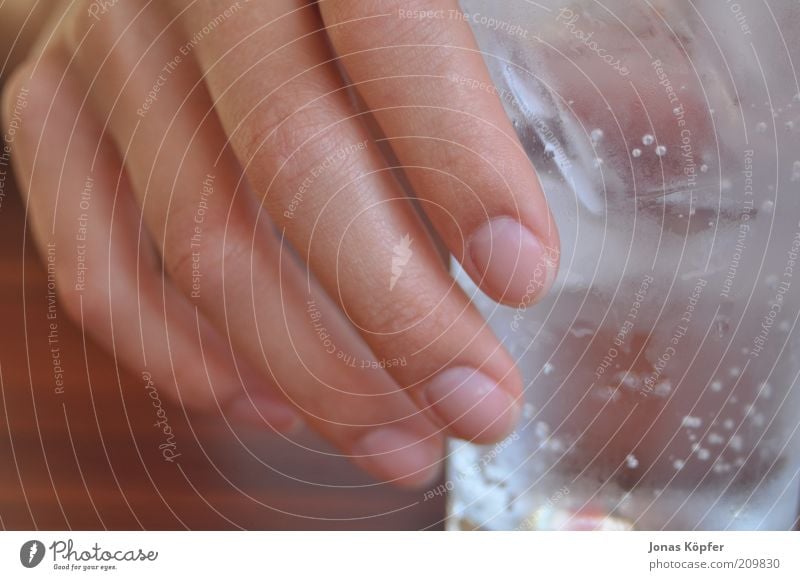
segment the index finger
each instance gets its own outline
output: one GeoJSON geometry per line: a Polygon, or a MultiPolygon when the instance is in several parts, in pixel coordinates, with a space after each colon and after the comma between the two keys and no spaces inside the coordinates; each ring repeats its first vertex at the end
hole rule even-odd
{"type": "Polygon", "coordinates": [[[438,232],[478,285],[494,299],[506,303],[533,302],[547,292],[557,272],[559,241],[539,180],[507,116],[473,36],[469,21],[455,0],[326,0],[319,5],[332,42],[352,81],[377,120],[438,232]]]}

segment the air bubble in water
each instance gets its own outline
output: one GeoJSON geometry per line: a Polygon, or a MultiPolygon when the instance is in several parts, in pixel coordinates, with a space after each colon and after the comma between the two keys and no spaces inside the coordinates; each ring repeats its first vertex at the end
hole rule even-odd
{"type": "Polygon", "coordinates": [[[635,469],[638,467],[639,463],[638,459],[637,459],[634,455],[630,454],[626,457],[626,466],[630,469],[635,469]]]}
{"type": "Polygon", "coordinates": [[[665,156],[667,152],[667,148],[662,145],[660,145],[656,147],[655,152],[659,157],[665,156]]]}
{"type": "Polygon", "coordinates": [[[649,146],[653,144],[654,140],[653,136],[649,134],[645,134],[642,138],[642,142],[645,146],[649,146]]]}
{"type": "Polygon", "coordinates": [[[735,424],[734,420],[729,418],[723,422],[723,427],[728,430],[732,430],[734,428],[735,424]]]}
{"type": "Polygon", "coordinates": [[[535,407],[529,403],[525,403],[523,407],[522,414],[523,418],[527,420],[532,418],[535,412],[535,407]]]}
{"type": "Polygon", "coordinates": [[[726,316],[722,315],[717,315],[714,320],[714,326],[716,333],[717,337],[721,339],[726,336],[730,328],[729,322],[726,316]]]}
{"type": "Polygon", "coordinates": [[[634,158],[638,158],[640,157],[642,153],[641,149],[637,148],[634,148],[631,153],[634,158]]]}
{"type": "Polygon", "coordinates": [[[663,398],[667,397],[670,393],[672,389],[672,383],[668,380],[663,380],[656,384],[654,391],[655,395],[659,397],[663,398]]]}
{"type": "Polygon", "coordinates": [[[592,130],[590,135],[593,143],[597,143],[598,142],[603,138],[604,134],[602,130],[602,129],[597,128],[593,130],[592,130]]]}
{"type": "Polygon", "coordinates": [[[551,374],[554,369],[554,367],[550,362],[546,362],[543,367],[542,371],[544,375],[548,375],[551,374]]]}
{"type": "Polygon", "coordinates": [[[741,369],[738,367],[731,367],[729,370],[729,375],[734,378],[739,377],[741,374],[741,369]]]}
{"type": "Polygon", "coordinates": [[[695,429],[701,427],[702,423],[702,419],[698,417],[690,416],[688,415],[683,418],[682,422],[682,426],[689,428],[693,428],[695,429]]]}
{"type": "Polygon", "coordinates": [[[800,181],[800,160],[794,162],[792,166],[792,170],[791,181],[794,182],[800,181]]]}
{"type": "Polygon", "coordinates": [[[717,380],[714,380],[710,385],[711,390],[715,392],[720,392],[722,389],[723,385],[721,381],[717,380]]]}
{"type": "Polygon", "coordinates": [[[720,445],[725,442],[725,438],[714,432],[713,432],[708,435],[707,440],[708,444],[713,445],[720,445]]]}
{"type": "Polygon", "coordinates": [[[680,471],[685,466],[685,462],[683,460],[677,459],[673,462],[673,466],[676,470],[680,471]]]}
{"type": "Polygon", "coordinates": [[[697,455],[698,459],[702,461],[707,461],[710,457],[710,451],[704,448],[702,448],[697,450],[697,455]]]}
{"type": "Polygon", "coordinates": [[[708,165],[704,164],[703,163],[700,167],[700,171],[703,173],[706,173],[709,169],[708,165]]]}

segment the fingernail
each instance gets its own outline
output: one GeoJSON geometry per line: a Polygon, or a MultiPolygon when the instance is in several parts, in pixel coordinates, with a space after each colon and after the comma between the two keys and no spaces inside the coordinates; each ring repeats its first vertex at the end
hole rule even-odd
{"type": "Polygon", "coordinates": [[[506,436],[513,428],[517,421],[519,413],[518,405],[515,399],[492,379],[477,370],[465,367],[455,367],[443,371],[430,380],[424,391],[428,404],[441,421],[451,430],[464,439],[490,442],[498,440],[506,436]]]}
{"type": "Polygon", "coordinates": [[[352,447],[353,461],[370,473],[378,478],[408,487],[419,487],[430,483],[438,477],[441,470],[442,451],[438,441],[429,439],[421,440],[420,436],[395,427],[383,427],[369,432],[352,447]]]}
{"type": "Polygon", "coordinates": [[[546,248],[533,233],[517,221],[509,217],[498,217],[484,224],[475,231],[469,241],[468,250],[473,264],[482,280],[477,280],[492,296],[505,302],[514,301],[533,303],[545,295],[552,285],[557,271],[557,264],[554,250],[546,248]]]}
{"type": "Polygon", "coordinates": [[[271,397],[245,395],[232,402],[228,408],[230,418],[239,421],[247,422],[255,426],[267,426],[278,432],[286,434],[295,432],[303,426],[304,422],[301,416],[294,408],[282,401],[271,397]]]}

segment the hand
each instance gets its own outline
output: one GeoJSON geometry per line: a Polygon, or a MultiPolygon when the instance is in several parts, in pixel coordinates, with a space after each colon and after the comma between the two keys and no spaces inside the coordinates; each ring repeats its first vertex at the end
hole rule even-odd
{"type": "Polygon", "coordinates": [[[547,291],[557,269],[558,240],[539,183],[494,91],[480,53],[455,0],[325,0],[317,4],[296,0],[66,0],[52,12],[35,48],[6,86],[2,110],[17,174],[26,195],[33,238],[56,282],[60,306],[131,370],[149,374],[158,388],[171,393],[181,404],[285,431],[304,421],[376,477],[408,485],[422,485],[438,474],[444,434],[487,443],[504,437],[515,424],[522,386],[513,362],[450,276],[434,242],[438,237],[485,292],[500,303],[528,305],[547,291]]]}

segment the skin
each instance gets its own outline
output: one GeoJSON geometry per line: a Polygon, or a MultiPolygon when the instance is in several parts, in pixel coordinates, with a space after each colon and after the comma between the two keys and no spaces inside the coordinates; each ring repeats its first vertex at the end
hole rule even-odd
{"type": "Polygon", "coordinates": [[[457,1],[352,0],[240,2],[235,10],[227,0],[124,0],[102,11],[89,0],[55,1],[27,56],[5,83],[2,108],[6,128],[18,125],[12,144],[14,167],[24,193],[33,240],[44,255],[54,246],[60,306],[133,372],[149,371],[155,384],[188,408],[221,411],[228,417],[286,432],[305,422],[376,478],[404,485],[424,485],[437,476],[446,435],[487,443],[506,437],[515,424],[523,385],[512,361],[449,274],[436,244],[445,246],[483,290],[500,303],[519,304],[535,280],[535,299],[546,293],[557,269],[558,238],[538,180],[495,94],[453,81],[454,76],[491,83],[467,22],[457,18],[417,18],[413,9],[457,11],[457,1]],[[76,289],[76,252],[86,251],[86,285],[76,289]],[[79,223],[85,223],[86,241],[75,239],[79,223]]]}

